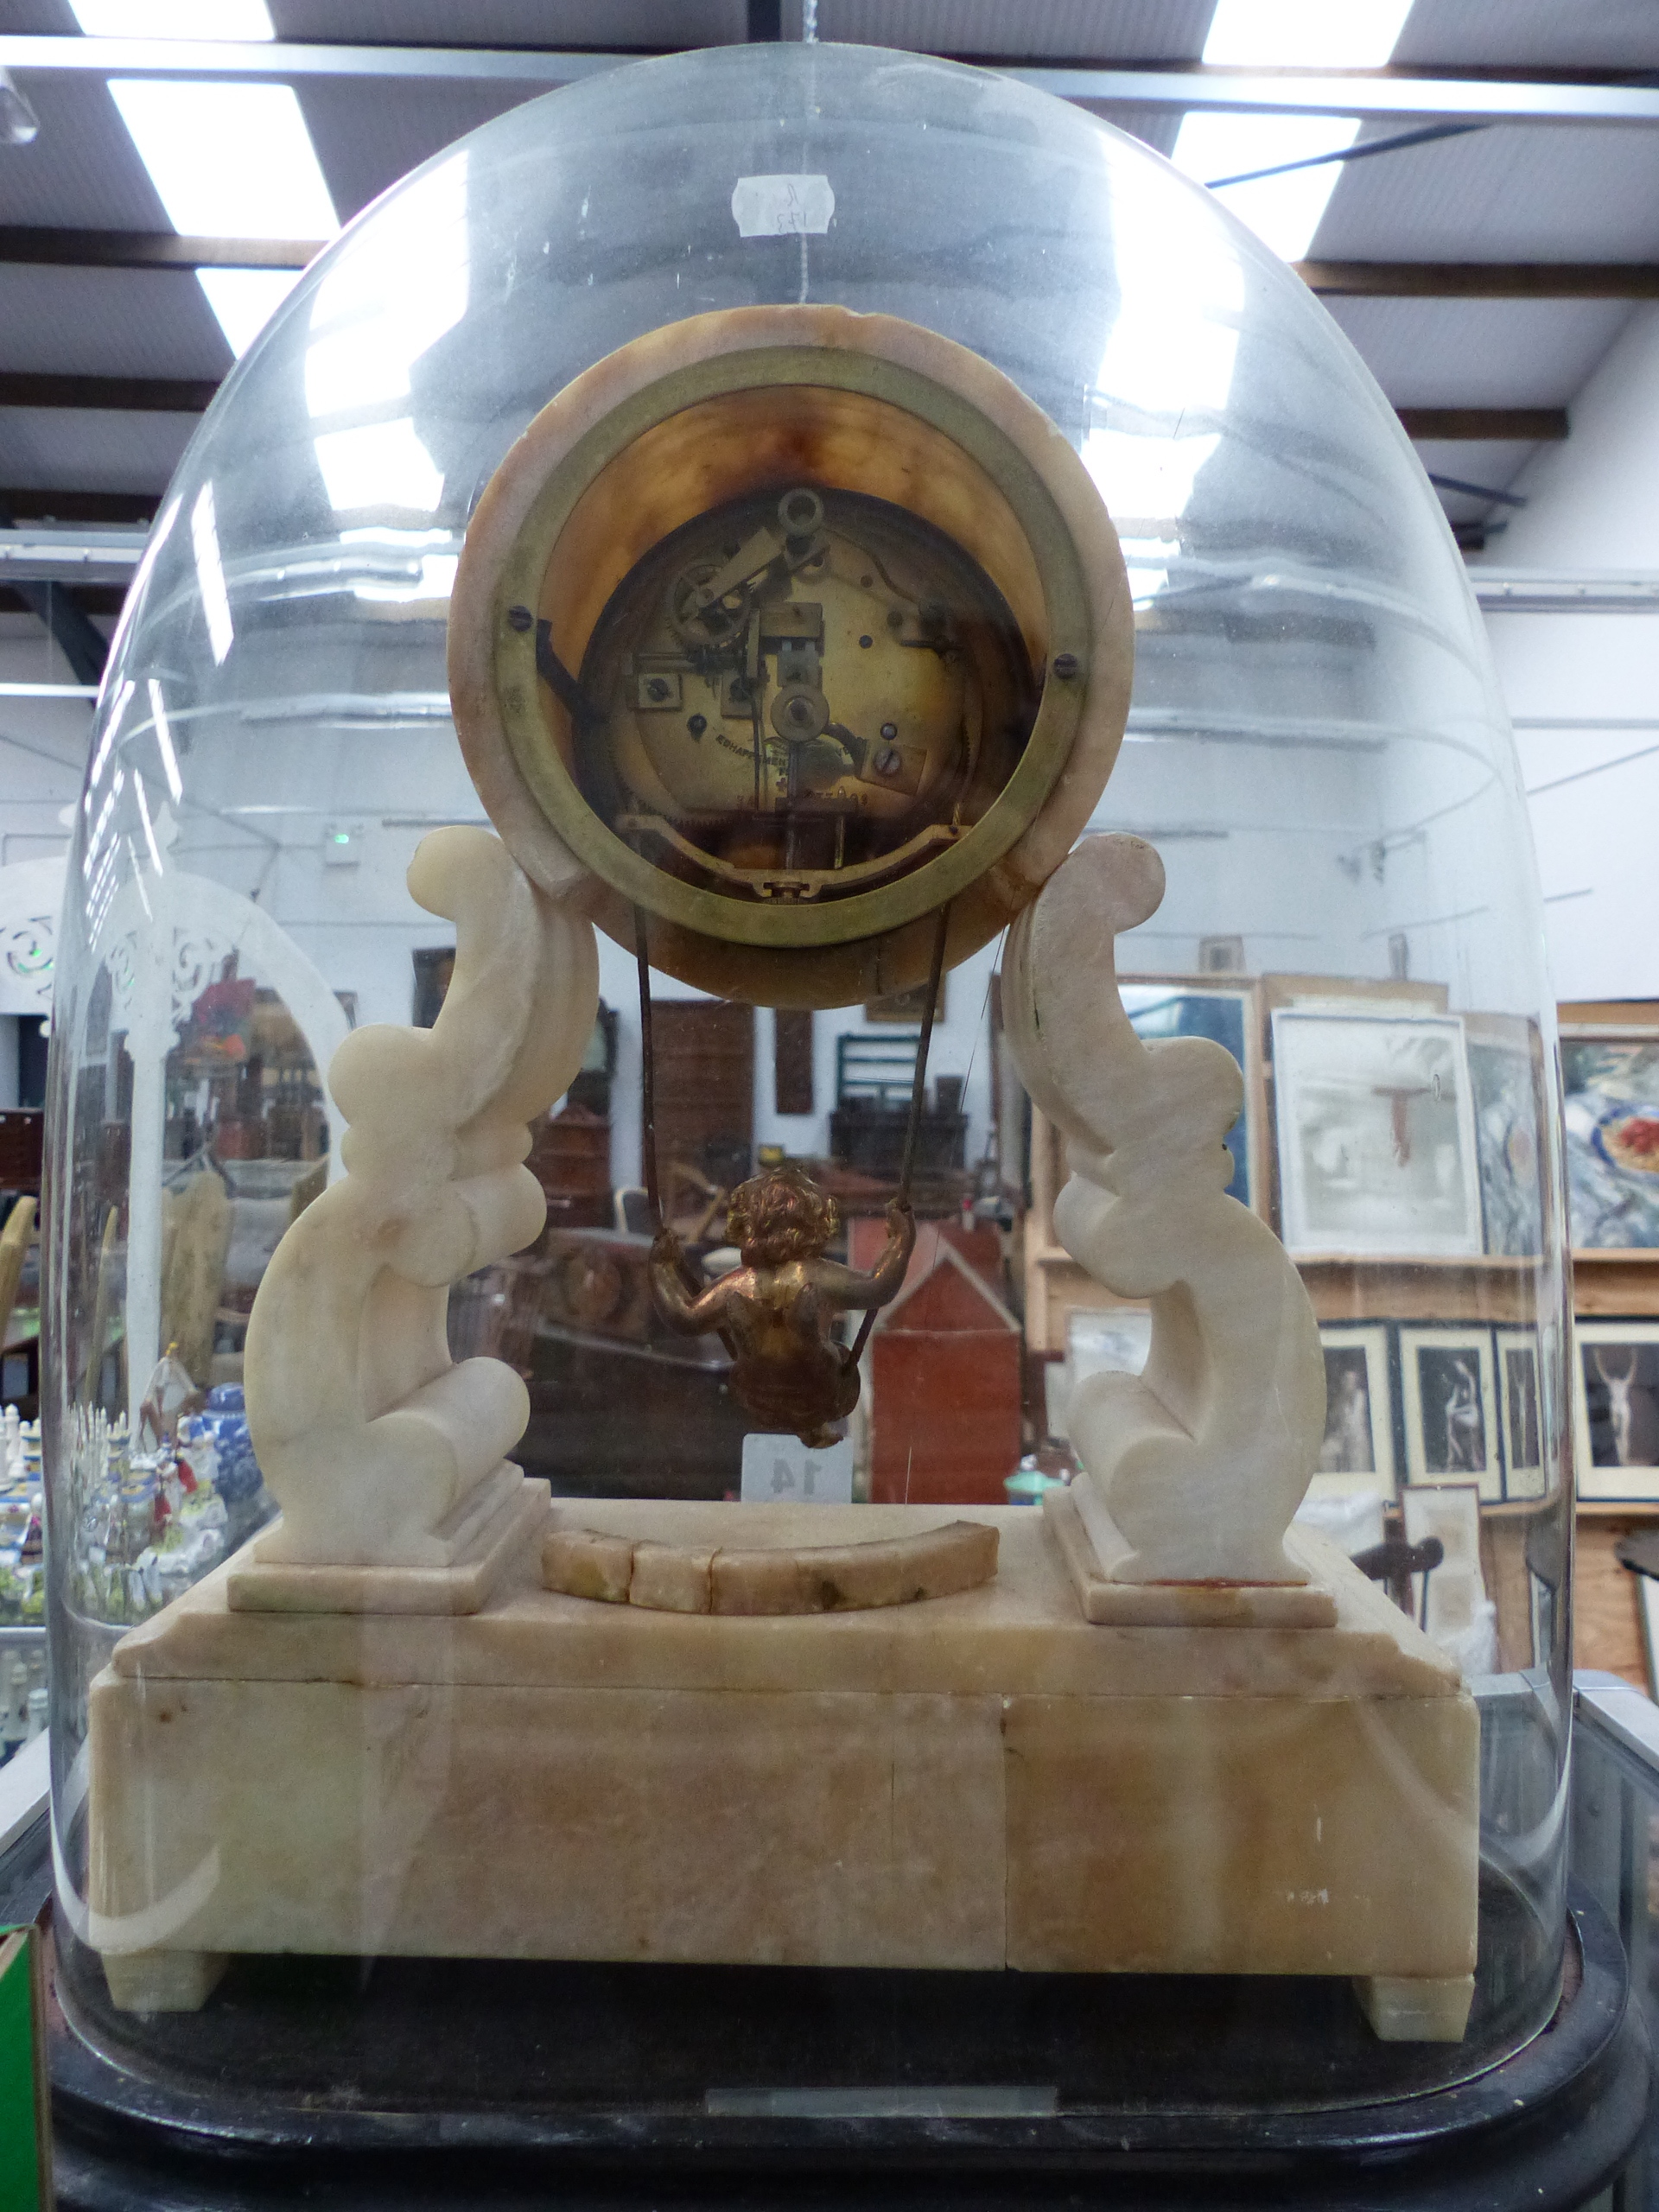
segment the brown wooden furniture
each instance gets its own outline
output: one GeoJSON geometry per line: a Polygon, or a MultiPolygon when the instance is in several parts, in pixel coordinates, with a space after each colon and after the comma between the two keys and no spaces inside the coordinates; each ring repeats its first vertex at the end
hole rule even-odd
{"type": "Polygon", "coordinates": [[[721,1001],[658,1000],[652,1007],[657,1151],[659,1172],[681,1160],[728,1189],[748,1177],[753,1165],[754,1016],[753,1007],[721,1001]]]}

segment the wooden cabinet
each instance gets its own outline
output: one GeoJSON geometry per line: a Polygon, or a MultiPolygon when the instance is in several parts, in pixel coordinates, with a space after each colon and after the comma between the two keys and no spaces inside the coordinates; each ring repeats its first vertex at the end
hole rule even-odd
{"type": "Polygon", "coordinates": [[[754,1009],[722,1001],[658,1001],[652,1009],[655,1071],[655,1115],[658,1171],[666,1184],[677,1164],[690,1168],[728,1189],[749,1176],[753,1155],[754,1056],[754,1009]]]}

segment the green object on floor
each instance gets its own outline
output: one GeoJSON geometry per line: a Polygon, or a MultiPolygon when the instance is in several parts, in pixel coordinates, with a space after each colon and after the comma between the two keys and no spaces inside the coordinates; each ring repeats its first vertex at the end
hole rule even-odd
{"type": "Polygon", "coordinates": [[[39,1934],[32,1926],[0,1929],[0,2206],[3,2212],[47,2212],[51,2202],[48,2170],[49,2129],[44,2051],[39,1934]]]}

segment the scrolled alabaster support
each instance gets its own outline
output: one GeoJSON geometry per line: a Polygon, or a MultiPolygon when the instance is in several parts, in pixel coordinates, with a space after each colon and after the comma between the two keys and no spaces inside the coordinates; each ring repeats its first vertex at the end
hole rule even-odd
{"type": "MultiPolygon", "coordinates": [[[[544,1196],[525,1166],[530,1122],[567,1088],[579,1066],[597,1014],[597,958],[592,925],[531,886],[497,837],[477,829],[453,826],[423,838],[408,872],[410,892],[422,908],[454,922],[457,950],[452,983],[433,1029],[367,1027],[346,1039],[328,1071],[333,1096],[349,1126],[341,1146],[346,1173],[311,1204],[284,1235],[259,1287],[248,1328],[245,1370],[250,1433],[267,1484],[283,1507],[283,1520],[259,1541],[232,1602],[256,1605],[305,1605],[305,1578],[276,1569],[450,1568],[478,1556],[524,1503],[524,1481],[504,1459],[528,1422],[528,1393],[515,1370],[488,1357],[451,1363],[445,1329],[450,1284],[533,1241],[544,1222],[544,1196]]],[[[339,1576],[318,1580],[318,1605],[336,1587],[339,1576]]],[[[420,1593],[404,1592],[397,1609],[421,1609],[420,1593]]]]}
{"type": "Polygon", "coordinates": [[[1090,1376],[1075,1392],[1068,1422],[1083,1471],[1070,1491],[1109,1583],[1301,1586],[1309,1578],[1287,1553],[1283,1536],[1314,1471],[1326,1412],[1324,1365],[1315,1317],[1300,1276],[1272,1230],[1225,1192],[1232,1165],[1224,1141],[1243,1102],[1242,1077],[1231,1055],[1209,1039],[1141,1040],[1125,1014],[1116,985],[1115,939],[1156,912],[1164,891],[1164,867],[1153,846],[1129,836],[1092,836],[1068,858],[1009,933],[1003,993],[1011,1045],[1032,1097],[1066,1136],[1070,1177],[1055,1206],[1055,1231],[1071,1256],[1110,1292],[1150,1306],[1152,1342],[1144,1375],[1090,1376]]]}

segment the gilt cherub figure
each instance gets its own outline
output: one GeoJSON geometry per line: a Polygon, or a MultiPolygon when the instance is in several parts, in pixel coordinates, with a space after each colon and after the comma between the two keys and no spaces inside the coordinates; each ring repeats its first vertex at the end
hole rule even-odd
{"type": "Polygon", "coordinates": [[[838,1208],[799,1167],[787,1163],[741,1184],[728,1206],[728,1233],[741,1250],[742,1264],[699,1294],[690,1287],[683,1247],[676,1233],[664,1226],[652,1246],[652,1278],[658,1308],[672,1325],[691,1334],[720,1331],[734,1355],[732,1389],[747,1413],[767,1433],[796,1433],[809,1448],[825,1448],[835,1440],[835,1426],[850,1414],[859,1399],[859,1370],[849,1351],[831,1339],[830,1328],[842,1311],[880,1307],[901,1287],[916,1236],[913,1216],[907,1203],[896,1198],[887,1205],[887,1243],[876,1267],[864,1274],[823,1256],[839,1226],[838,1208]]]}

